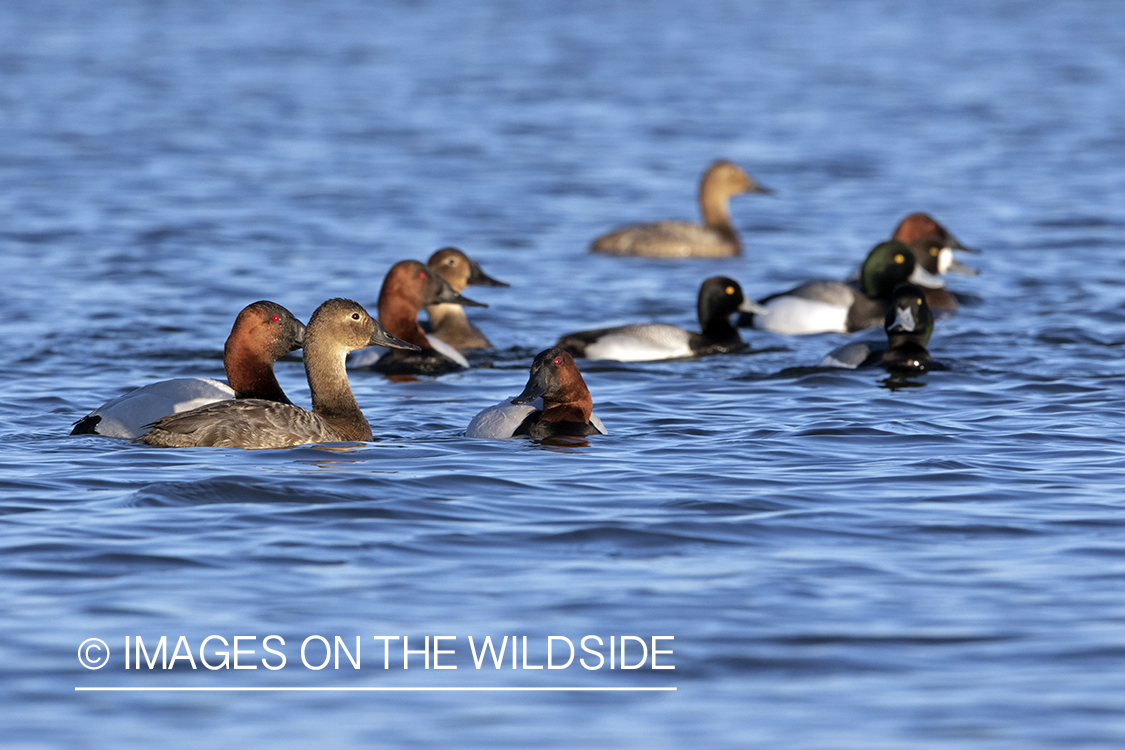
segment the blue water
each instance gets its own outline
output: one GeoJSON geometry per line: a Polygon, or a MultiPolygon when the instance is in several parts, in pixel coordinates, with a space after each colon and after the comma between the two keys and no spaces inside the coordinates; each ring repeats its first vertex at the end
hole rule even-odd
{"type": "MultiPolygon", "coordinates": [[[[0,9],[0,316],[7,356],[0,372],[0,746],[15,748],[287,747],[641,748],[1105,748],[1125,745],[1125,200],[1125,11],[1117,2],[535,2],[112,2],[9,2],[0,9]],[[405,383],[357,372],[351,380],[377,442],[345,451],[160,450],[68,434],[72,421],[125,389],[172,376],[222,376],[221,347],[236,311],[254,299],[273,298],[305,319],[324,298],[346,295],[372,307],[386,268],[448,244],[458,244],[511,289],[469,290],[490,308],[472,313],[499,351],[468,373],[405,383]],[[981,301],[939,321],[930,349],[950,369],[896,384],[883,373],[823,371],[814,366],[843,336],[787,338],[747,330],[751,351],[698,361],[581,365],[609,434],[576,448],[465,439],[463,429],[476,411],[522,389],[531,357],[565,331],[653,319],[691,327],[699,281],[723,272],[758,297],[809,277],[842,277],[910,211],[929,211],[982,255],[963,258],[982,271],[950,286],[981,301]],[[625,221],[695,216],[695,180],[713,158],[736,160],[777,195],[737,197],[731,206],[747,252],[738,260],[673,262],[588,256],[589,239],[625,221]],[[529,636],[528,665],[543,664],[547,636],[672,636],[670,670],[474,668],[467,638],[529,636]],[[197,660],[203,638],[245,636],[258,666],[269,634],[285,638],[284,669],[125,669],[125,638],[185,640],[197,660]],[[674,687],[675,692],[84,692],[76,687],[674,687]],[[452,670],[425,669],[419,654],[384,671],[380,635],[450,636],[452,670]],[[300,663],[302,640],[362,637],[362,666],[310,670],[300,663]],[[86,638],[103,638],[112,653],[107,669],[85,670],[75,656],[86,638]]],[[[299,360],[278,363],[279,380],[296,402],[309,403],[299,360]]]]}

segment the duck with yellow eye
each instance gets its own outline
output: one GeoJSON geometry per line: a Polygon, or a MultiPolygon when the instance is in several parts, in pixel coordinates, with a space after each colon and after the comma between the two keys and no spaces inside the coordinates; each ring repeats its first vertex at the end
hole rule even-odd
{"type": "Polygon", "coordinates": [[[762,310],[740,316],[738,324],[789,335],[796,335],[829,332],[851,333],[881,324],[896,286],[909,280],[917,267],[911,250],[901,242],[890,241],[878,244],[871,250],[863,264],[857,284],[827,280],[809,281],[791,290],[761,299],[758,304],[762,310]]]}
{"type": "Polygon", "coordinates": [[[725,276],[710,277],[702,283],[698,296],[697,313],[702,332],[691,332],[676,326],[657,323],[637,324],[581,331],[568,334],[560,338],[557,345],[576,358],[617,360],[622,361],[649,361],[693,357],[735,351],[745,347],[737,330],[731,323],[730,318],[735,312],[761,310],[756,304],[745,298],[738,282],[725,276]]]}
{"type": "Polygon", "coordinates": [[[881,366],[893,373],[910,374],[945,368],[941,363],[934,361],[927,349],[934,325],[934,319],[926,300],[924,290],[917,285],[908,283],[897,286],[894,291],[885,318],[884,327],[887,337],[887,348],[873,348],[864,343],[856,342],[839,348],[828,354],[821,363],[822,366],[841,367],[850,369],[881,366]]]}

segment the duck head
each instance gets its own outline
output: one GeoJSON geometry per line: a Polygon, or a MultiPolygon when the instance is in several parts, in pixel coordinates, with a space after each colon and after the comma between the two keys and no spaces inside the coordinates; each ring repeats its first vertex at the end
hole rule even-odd
{"type": "Polygon", "coordinates": [[[700,287],[697,304],[697,313],[701,328],[705,332],[717,325],[730,327],[729,316],[736,312],[762,312],[764,308],[745,297],[738,282],[726,276],[717,276],[706,279],[700,287]]]}
{"type": "Polygon", "coordinates": [[[892,238],[908,245],[911,249],[918,264],[931,274],[940,275],[951,271],[969,275],[977,275],[977,270],[961,263],[953,257],[953,250],[975,253],[980,251],[963,245],[942,225],[925,213],[912,213],[903,219],[896,228],[892,238]]]}
{"type": "Polygon", "coordinates": [[[718,160],[713,163],[704,174],[700,186],[701,195],[718,194],[729,196],[750,192],[755,193],[770,194],[771,190],[759,184],[735,163],[724,160],[718,160]]]}
{"type": "Polygon", "coordinates": [[[899,285],[894,289],[885,319],[885,329],[891,349],[908,342],[914,343],[924,348],[927,346],[933,331],[934,319],[926,300],[924,290],[915,284],[908,283],[899,285]]]}
{"type": "Polygon", "coordinates": [[[861,269],[862,292],[872,299],[889,299],[897,285],[907,282],[915,270],[916,264],[911,250],[904,243],[894,240],[878,244],[870,252],[865,260],[861,269]]]}
{"type": "MultiPolygon", "coordinates": [[[[545,410],[554,404],[564,403],[591,402],[589,391],[571,355],[561,348],[557,346],[537,354],[532,364],[528,381],[522,393],[510,402],[514,404],[526,404],[540,397],[544,400],[545,410]]],[[[584,419],[588,421],[590,413],[588,409],[584,419]]]]}
{"type": "Polygon", "coordinates": [[[373,346],[378,346],[415,351],[419,350],[418,346],[402,340],[390,333],[358,303],[344,298],[334,298],[325,302],[313,313],[308,328],[309,338],[327,342],[331,348],[341,350],[345,353],[373,346]]]}
{"type": "Polygon", "coordinates": [[[479,265],[458,248],[452,247],[446,247],[435,252],[429,259],[427,265],[447,282],[455,292],[459,293],[469,286],[507,287],[510,285],[497,280],[489,276],[482,271],[479,265]]]}

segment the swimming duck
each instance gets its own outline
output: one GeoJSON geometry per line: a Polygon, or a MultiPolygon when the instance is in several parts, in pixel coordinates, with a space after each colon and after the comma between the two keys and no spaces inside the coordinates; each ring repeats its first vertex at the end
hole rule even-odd
{"type": "Polygon", "coordinates": [[[94,434],[124,438],[134,438],[143,433],[146,425],[166,415],[189,410],[216,401],[253,398],[290,403],[274,376],[273,364],[279,358],[302,347],[306,328],[288,309],[270,301],[259,301],[245,307],[237,317],[224,346],[224,367],[229,385],[213,379],[179,378],[149,384],[107,402],[76,422],[71,435],[94,434]]]}
{"type": "Polygon", "coordinates": [[[362,351],[348,363],[352,367],[366,367],[388,375],[438,375],[467,368],[470,364],[458,350],[436,337],[427,336],[419,324],[418,315],[423,307],[441,303],[483,307],[488,306],[468,299],[455,292],[443,278],[418,261],[408,260],[396,263],[387,273],[379,295],[378,308],[380,321],[393,335],[416,346],[418,351],[395,350],[384,354],[362,351]]]}
{"type": "Polygon", "coordinates": [[[569,436],[580,437],[596,434],[607,434],[607,430],[598,417],[592,413],[592,397],[571,355],[557,346],[537,354],[532,364],[528,381],[522,393],[510,401],[504,401],[477,414],[470,423],[466,431],[467,437],[502,439],[525,435],[535,438],[543,438],[569,436]]]}
{"type": "MultiPolygon", "coordinates": [[[[492,344],[468,319],[461,304],[442,303],[425,306],[430,322],[428,333],[462,352],[477,349],[492,348],[492,344]]],[[[509,287],[508,284],[494,279],[483,272],[479,265],[458,248],[446,247],[435,252],[428,261],[427,265],[444,279],[455,292],[459,293],[469,286],[509,287]]]]}
{"type": "Polygon", "coordinates": [[[943,226],[927,214],[918,212],[907,216],[897,226],[891,239],[902,242],[910,247],[918,264],[934,275],[942,275],[948,272],[958,272],[968,275],[977,275],[977,270],[962,264],[953,257],[953,250],[975,253],[980,251],[964,246],[943,226]]]}
{"type": "Polygon", "coordinates": [[[740,315],[739,324],[791,335],[831,332],[851,333],[882,323],[893,289],[913,276],[916,266],[913,255],[907,246],[897,241],[888,241],[877,245],[871,250],[861,269],[859,288],[844,282],[825,280],[807,282],[791,290],[764,298],[758,302],[766,310],[740,315]]]}
{"type": "Polygon", "coordinates": [[[373,345],[413,350],[418,348],[391,335],[358,304],[350,300],[335,298],[327,301],[315,310],[308,325],[304,351],[304,363],[312,399],[312,412],[289,403],[253,399],[219,402],[161,418],[151,425],[151,429],[133,441],[159,447],[232,447],[248,449],[284,448],[300,444],[371,441],[372,432],[352,393],[345,368],[345,359],[348,352],[373,345]]]}
{"type": "Polygon", "coordinates": [[[590,251],[621,256],[670,257],[733,257],[741,254],[741,244],[737,233],[730,221],[729,202],[731,196],[747,192],[766,193],[771,192],[758,184],[735,163],[720,160],[711,165],[702,178],[699,191],[699,201],[704,221],[702,225],[684,221],[664,221],[653,223],[629,225],[593,240],[590,251]]]}
{"type": "MultiPolygon", "coordinates": [[[[896,228],[892,239],[903,242],[910,248],[918,266],[935,277],[951,272],[967,275],[977,275],[977,270],[953,258],[953,250],[976,253],[980,251],[962,245],[947,229],[925,213],[912,213],[903,219],[896,228]]],[[[940,285],[922,283],[926,288],[925,295],[930,308],[937,311],[952,311],[958,308],[957,295],[940,285]]]]}
{"type": "Polygon", "coordinates": [[[668,324],[636,324],[569,333],[560,338],[557,345],[575,357],[591,359],[609,359],[621,361],[647,361],[700,356],[737,350],[745,347],[738,332],[730,323],[730,316],[737,311],[765,311],[760,307],[745,298],[738,282],[722,275],[706,279],[701,285],[698,297],[697,312],[702,332],[696,333],[668,324]]]}
{"type": "Polygon", "coordinates": [[[940,363],[934,362],[926,348],[933,331],[934,318],[925,298],[924,290],[915,284],[899,284],[895,289],[885,317],[884,327],[888,341],[887,348],[872,348],[866,344],[857,342],[840,347],[827,355],[820,365],[853,369],[880,365],[893,372],[904,373],[917,373],[932,369],[943,369],[940,363]]]}

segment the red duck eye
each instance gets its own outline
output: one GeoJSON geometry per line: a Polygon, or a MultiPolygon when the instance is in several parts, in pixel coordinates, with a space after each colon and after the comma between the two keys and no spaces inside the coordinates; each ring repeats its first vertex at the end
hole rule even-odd
{"type": "Polygon", "coordinates": [[[272,322],[278,322],[281,320],[280,316],[275,314],[271,317],[272,322]]]}
{"type": "Polygon", "coordinates": [[[554,364],[559,365],[563,364],[562,363],[561,357],[554,359],[554,364]]]}
{"type": "Polygon", "coordinates": [[[426,279],[426,274],[423,270],[418,273],[418,278],[422,279],[426,279]]]}

